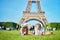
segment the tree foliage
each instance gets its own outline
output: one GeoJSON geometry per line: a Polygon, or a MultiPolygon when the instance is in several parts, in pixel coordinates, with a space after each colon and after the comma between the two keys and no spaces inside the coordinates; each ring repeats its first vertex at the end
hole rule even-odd
{"type": "Polygon", "coordinates": [[[60,29],[60,23],[56,22],[58,23],[54,22],[51,22],[53,23],[49,23],[48,26],[53,28],[60,29]]]}
{"type": "Polygon", "coordinates": [[[8,27],[12,27],[16,28],[17,24],[19,28],[20,27],[19,24],[12,22],[0,22],[0,26],[3,27],[1,26],[8,27]]]}

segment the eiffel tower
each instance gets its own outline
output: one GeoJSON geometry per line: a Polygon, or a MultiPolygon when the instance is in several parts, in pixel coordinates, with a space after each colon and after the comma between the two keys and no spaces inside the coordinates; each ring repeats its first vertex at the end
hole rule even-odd
{"type": "Polygon", "coordinates": [[[46,25],[48,23],[46,18],[44,14],[45,14],[45,12],[41,10],[40,0],[28,0],[28,3],[25,11],[23,11],[23,16],[20,21],[19,23],[21,24],[29,21],[30,20],[36,20],[40,22],[41,24],[46,25]],[[36,12],[31,12],[31,7],[32,3],[36,3],[38,11],[36,12]]]}

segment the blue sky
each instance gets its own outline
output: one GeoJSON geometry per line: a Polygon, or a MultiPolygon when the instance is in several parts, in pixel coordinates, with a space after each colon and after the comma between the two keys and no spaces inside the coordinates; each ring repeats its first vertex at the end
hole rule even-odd
{"type": "MultiPolygon", "coordinates": [[[[26,9],[26,6],[27,6],[27,0],[0,0],[0,22],[7,22],[8,21],[8,22],[15,22],[18,23],[20,19],[22,18],[23,15],[23,12],[26,9]]],[[[41,8],[42,8],[42,11],[45,11],[45,15],[48,21],[48,22],[60,22],[60,0],[41,0],[41,8]]],[[[34,8],[35,6],[34,7],[32,6],[32,10],[34,10],[35,8],[34,8]]],[[[34,5],[36,5],[34,4],[34,5]]],[[[36,11],[36,10],[35,10],[36,11]]]]}

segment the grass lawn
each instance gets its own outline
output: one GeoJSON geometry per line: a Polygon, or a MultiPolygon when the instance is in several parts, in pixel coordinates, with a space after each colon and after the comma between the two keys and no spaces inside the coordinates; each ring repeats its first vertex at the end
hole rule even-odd
{"type": "Polygon", "coordinates": [[[53,31],[53,35],[44,35],[40,36],[32,35],[26,35],[22,36],[18,33],[20,32],[16,30],[8,31],[4,30],[0,30],[0,40],[60,40],[60,30],[53,31]]]}

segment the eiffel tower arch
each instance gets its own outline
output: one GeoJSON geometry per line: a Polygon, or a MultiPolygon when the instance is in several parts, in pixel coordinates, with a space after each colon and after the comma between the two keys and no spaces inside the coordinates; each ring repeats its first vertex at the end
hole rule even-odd
{"type": "Polygon", "coordinates": [[[44,25],[46,25],[48,23],[46,18],[44,14],[46,13],[41,10],[40,0],[28,0],[28,3],[25,11],[23,11],[23,17],[21,19],[19,23],[21,24],[27,22],[31,20],[36,20],[43,24],[44,25]],[[31,7],[32,3],[36,3],[37,5],[37,10],[38,8],[37,12],[31,12],[31,7]]]}

